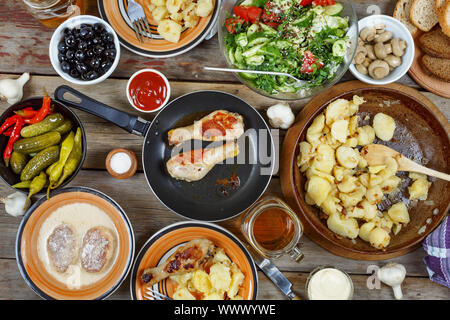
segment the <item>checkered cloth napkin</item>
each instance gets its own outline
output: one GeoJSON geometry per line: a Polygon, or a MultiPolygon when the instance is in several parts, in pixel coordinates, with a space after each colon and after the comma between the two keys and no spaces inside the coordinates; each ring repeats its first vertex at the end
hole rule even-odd
{"type": "Polygon", "coordinates": [[[428,255],[424,259],[430,279],[435,282],[450,288],[450,221],[449,217],[446,217],[439,227],[428,236],[423,243],[423,246],[428,255]]]}

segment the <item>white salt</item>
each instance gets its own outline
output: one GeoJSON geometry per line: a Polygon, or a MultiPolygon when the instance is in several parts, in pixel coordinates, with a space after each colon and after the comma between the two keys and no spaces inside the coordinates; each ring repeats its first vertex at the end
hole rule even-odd
{"type": "Polygon", "coordinates": [[[111,157],[110,162],[111,169],[115,172],[119,174],[122,174],[127,172],[130,170],[132,163],[130,156],[127,153],[123,152],[120,152],[116,153],[111,157]]]}

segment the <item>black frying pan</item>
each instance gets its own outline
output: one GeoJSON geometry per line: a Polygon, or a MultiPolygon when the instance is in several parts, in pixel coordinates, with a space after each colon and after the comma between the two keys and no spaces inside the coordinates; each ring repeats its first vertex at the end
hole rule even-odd
{"type": "MultiPolygon", "coordinates": [[[[252,107],[244,101],[230,94],[217,91],[199,91],[184,95],[172,101],[157,114],[152,123],[137,117],[110,107],[92,99],[67,86],[59,86],[55,92],[55,98],[61,103],[96,115],[115,124],[131,133],[144,136],[143,151],[142,157],[145,176],[150,187],[158,199],[169,209],[187,218],[208,221],[216,221],[228,219],[237,215],[249,207],[263,194],[269,183],[274,166],[274,144],[269,128],[259,113],[252,107]],[[223,109],[233,112],[237,112],[243,116],[246,129],[254,129],[254,134],[246,134],[239,138],[240,150],[239,160],[245,164],[225,163],[216,165],[202,180],[190,183],[173,179],[167,172],[165,164],[170,157],[178,150],[168,146],[167,139],[167,133],[170,129],[191,124],[196,120],[217,109],[223,109]],[[240,186],[236,189],[218,184],[218,179],[227,179],[234,175],[239,177],[240,186]],[[71,100],[70,95],[76,96],[71,100]],[[63,96],[68,93],[67,97],[63,96]]],[[[183,144],[180,148],[191,149],[193,145],[205,147],[210,146],[217,146],[222,143],[214,143],[198,141],[190,141],[183,144]]]]}
{"type": "MultiPolygon", "coordinates": [[[[76,114],[69,108],[59,103],[52,99],[52,104],[54,107],[54,111],[62,114],[66,118],[70,119],[73,124],[72,131],[78,127],[81,128],[83,139],[83,153],[82,158],[75,172],[57,188],[61,188],[70,182],[76,175],[82,166],[86,156],[87,145],[85,133],[82,123],[76,114]]],[[[42,105],[42,97],[33,97],[14,104],[4,111],[0,117],[0,125],[9,117],[14,115],[14,111],[18,111],[27,107],[31,107],[36,110],[40,109],[42,105]]],[[[20,177],[13,172],[11,168],[6,166],[2,159],[0,162],[0,175],[1,179],[10,186],[20,182],[20,177]]],[[[7,137],[2,134],[0,137],[0,146],[1,154],[3,157],[3,151],[8,143],[9,137],[7,137]]],[[[27,193],[28,193],[28,189],[16,189],[27,193]]],[[[38,193],[39,194],[45,194],[46,189],[38,193]]]]}

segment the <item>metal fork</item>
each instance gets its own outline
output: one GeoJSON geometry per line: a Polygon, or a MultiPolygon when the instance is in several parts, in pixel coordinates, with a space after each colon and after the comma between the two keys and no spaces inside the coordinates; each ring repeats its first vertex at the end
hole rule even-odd
{"type": "Polygon", "coordinates": [[[143,295],[146,299],[161,300],[173,300],[173,299],[150,288],[146,288],[143,295]]]}
{"type": "Polygon", "coordinates": [[[128,0],[127,10],[129,18],[131,19],[136,36],[140,43],[144,43],[146,35],[152,39],[152,33],[143,9],[141,5],[133,0],[128,0]]]}

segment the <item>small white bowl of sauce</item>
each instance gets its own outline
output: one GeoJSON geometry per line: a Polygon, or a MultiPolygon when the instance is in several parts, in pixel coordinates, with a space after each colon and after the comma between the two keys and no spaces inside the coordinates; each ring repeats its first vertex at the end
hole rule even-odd
{"type": "Polygon", "coordinates": [[[353,293],[354,289],[352,280],[348,274],[342,270],[332,266],[320,266],[313,270],[308,277],[306,284],[306,292],[309,300],[351,300],[353,297],[353,293]]]}
{"type": "Polygon", "coordinates": [[[149,113],[158,111],[166,105],[170,97],[171,91],[168,79],[159,71],[152,69],[143,69],[138,71],[131,76],[127,84],[126,91],[127,97],[131,105],[138,111],[149,113]]]}

